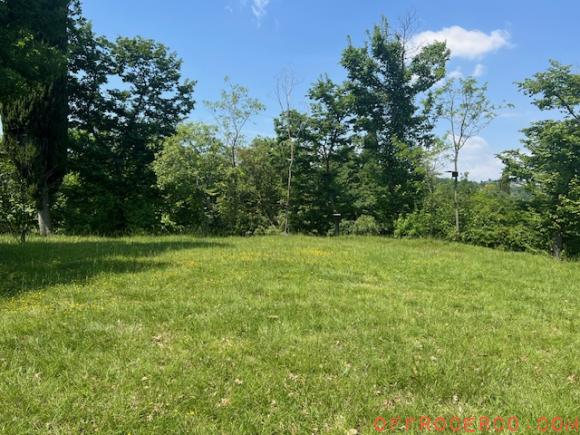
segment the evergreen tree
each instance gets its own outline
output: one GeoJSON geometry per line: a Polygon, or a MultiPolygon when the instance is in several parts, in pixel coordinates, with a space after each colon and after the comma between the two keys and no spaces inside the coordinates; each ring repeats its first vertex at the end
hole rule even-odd
{"type": "Polygon", "coordinates": [[[69,17],[71,13],[70,0],[35,0],[27,2],[8,0],[0,8],[3,36],[0,43],[0,50],[6,54],[0,74],[8,78],[0,91],[0,112],[4,134],[2,147],[25,183],[38,212],[39,231],[43,236],[51,232],[50,202],[61,183],[66,168],[68,126],[67,81],[67,56],[69,17]]]}

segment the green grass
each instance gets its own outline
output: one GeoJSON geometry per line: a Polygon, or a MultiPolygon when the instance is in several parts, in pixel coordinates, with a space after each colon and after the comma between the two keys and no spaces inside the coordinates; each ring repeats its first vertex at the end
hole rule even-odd
{"type": "Polygon", "coordinates": [[[580,408],[580,263],[554,261],[548,257],[509,253],[434,241],[400,241],[378,238],[350,238],[330,239],[299,237],[200,239],[186,237],[109,239],[56,237],[46,242],[35,238],[24,246],[0,238],[0,433],[229,433],[344,433],[354,428],[361,433],[375,433],[372,425],[376,416],[518,416],[524,424],[541,416],[575,418],[580,408]]]}

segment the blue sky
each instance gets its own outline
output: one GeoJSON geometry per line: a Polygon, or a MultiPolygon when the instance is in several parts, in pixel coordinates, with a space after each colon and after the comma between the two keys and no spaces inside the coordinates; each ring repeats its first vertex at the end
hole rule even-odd
{"type": "Polygon", "coordinates": [[[346,76],[338,61],[350,35],[356,44],[363,44],[367,30],[380,21],[384,14],[393,24],[409,13],[415,14],[417,40],[446,39],[454,54],[448,72],[452,75],[470,75],[475,73],[481,81],[488,82],[490,99],[495,102],[507,101],[514,104],[516,108],[504,112],[463,151],[463,170],[469,171],[470,178],[479,180],[497,176],[501,168],[494,155],[502,150],[517,147],[521,138],[520,130],[532,121],[547,117],[531,105],[529,99],[518,92],[514,83],[546,68],[550,58],[579,67],[580,2],[576,0],[493,0],[479,1],[433,0],[169,0],[83,0],[85,15],[91,20],[97,33],[112,37],[141,35],[164,43],[177,52],[184,61],[184,76],[198,81],[195,95],[198,103],[190,119],[212,122],[212,118],[203,105],[203,100],[217,100],[225,75],[249,88],[252,95],[263,101],[269,109],[246,131],[247,136],[272,134],[272,120],[279,110],[274,94],[275,78],[284,69],[292,69],[301,83],[294,103],[301,109],[306,109],[305,93],[312,82],[325,73],[339,82],[346,76]]]}

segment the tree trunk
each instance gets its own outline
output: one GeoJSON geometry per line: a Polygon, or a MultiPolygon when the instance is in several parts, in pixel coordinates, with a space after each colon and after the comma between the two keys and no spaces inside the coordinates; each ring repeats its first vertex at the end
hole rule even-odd
{"type": "Polygon", "coordinates": [[[459,211],[458,190],[458,153],[456,150],[454,161],[454,169],[455,173],[454,182],[454,205],[456,234],[455,236],[457,240],[459,238],[460,230],[459,211]]]}
{"type": "Polygon", "coordinates": [[[289,234],[290,229],[289,224],[289,214],[290,204],[291,192],[292,174],[294,158],[294,141],[290,138],[291,146],[291,153],[288,172],[287,198],[286,204],[285,217],[285,234],[289,234]]]}
{"type": "Polygon", "coordinates": [[[236,149],[235,145],[232,145],[231,150],[231,155],[232,167],[235,169],[237,165],[236,158],[236,149]]]}
{"type": "Polygon", "coordinates": [[[38,210],[38,217],[39,231],[40,235],[45,237],[51,235],[51,224],[49,208],[49,196],[48,187],[45,183],[41,191],[40,206],[38,210]]]}
{"type": "Polygon", "coordinates": [[[456,237],[459,237],[460,231],[459,211],[458,196],[458,182],[457,178],[455,178],[454,183],[454,203],[455,223],[456,237]]]}
{"type": "Polygon", "coordinates": [[[19,222],[19,226],[18,230],[20,234],[20,243],[23,244],[26,242],[26,237],[28,229],[26,219],[27,212],[26,211],[26,205],[28,200],[27,196],[25,180],[20,176],[20,198],[19,196],[20,203],[20,215],[18,220],[19,222]]]}
{"type": "Polygon", "coordinates": [[[556,231],[553,236],[553,241],[552,250],[553,256],[559,259],[560,258],[562,253],[563,247],[562,233],[560,231],[556,231]]]}

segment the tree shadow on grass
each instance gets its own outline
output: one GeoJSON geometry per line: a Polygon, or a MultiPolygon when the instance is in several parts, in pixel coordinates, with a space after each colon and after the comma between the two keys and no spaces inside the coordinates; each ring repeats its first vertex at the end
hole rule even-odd
{"type": "Polygon", "coordinates": [[[26,292],[39,290],[52,285],[79,283],[83,283],[100,274],[116,274],[141,272],[153,269],[161,269],[171,264],[155,260],[156,256],[168,251],[229,247],[227,243],[202,241],[170,241],[147,242],[124,240],[113,240],[109,239],[85,241],[66,241],[58,240],[32,240],[23,245],[0,242],[0,299],[13,297],[26,292]]]}

